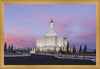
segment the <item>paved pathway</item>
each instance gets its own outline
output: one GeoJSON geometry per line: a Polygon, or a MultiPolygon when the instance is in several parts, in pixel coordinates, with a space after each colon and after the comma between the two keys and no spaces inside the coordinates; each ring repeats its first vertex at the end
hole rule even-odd
{"type": "Polygon", "coordinates": [[[48,56],[44,55],[40,55],[34,54],[31,56],[27,56],[23,57],[25,56],[19,57],[5,57],[4,60],[4,65],[96,65],[96,62],[95,62],[88,60],[83,60],[79,59],[81,60],[77,59],[60,59],[53,56],[49,56],[48,54],[48,56]]]}
{"type": "MultiPolygon", "coordinates": [[[[59,54],[61,55],[55,54],[48,54],[50,53],[46,54],[42,53],[37,53],[37,55],[44,55],[49,56],[53,56],[60,59],[77,59],[86,60],[90,60],[96,62],[96,56],[84,56],[86,57],[82,56],[79,56],[75,57],[75,55],[63,55],[59,54]]],[[[5,57],[20,57],[31,56],[31,54],[27,53],[23,53],[25,54],[19,54],[21,55],[16,54],[6,55],[3,56],[5,57]]]]}

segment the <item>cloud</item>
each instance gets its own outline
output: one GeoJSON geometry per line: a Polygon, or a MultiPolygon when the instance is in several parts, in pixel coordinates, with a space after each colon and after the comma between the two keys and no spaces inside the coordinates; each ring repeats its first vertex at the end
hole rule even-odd
{"type": "Polygon", "coordinates": [[[56,27],[62,28],[67,27],[67,24],[63,23],[54,23],[56,27]]]}
{"type": "Polygon", "coordinates": [[[64,29],[60,28],[57,28],[55,29],[58,34],[58,35],[67,36],[68,35],[68,31],[64,29]]]}
{"type": "Polygon", "coordinates": [[[72,19],[72,17],[49,17],[49,19],[58,20],[64,21],[68,21],[72,19]]]}
{"type": "Polygon", "coordinates": [[[45,25],[45,26],[49,26],[49,23],[50,23],[51,19],[53,19],[55,25],[56,24],[57,26],[63,24],[64,22],[69,21],[72,19],[72,17],[39,17],[43,19],[43,22],[42,23],[43,25],[45,25]],[[58,22],[58,21],[60,21],[58,22]],[[59,23],[60,22],[60,23],[59,23]]]}
{"type": "Polygon", "coordinates": [[[22,34],[24,33],[16,29],[11,29],[11,31],[17,34],[22,34]]]}
{"type": "Polygon", "coordinates": [[[36,37],[27,37],[29,36],[25,37],[21,37],[12,35],[5,34],[4,37],[4,41],[7,42],[7,46],[13,44],[15,48],[16,47],[18,48],[25,47],[31,47],[36,45],[36,37]]]}
{"type": "Polygon", "coordinates": [[[16,29],[16,28],[11,29],[9,30],[16,34],[20,36],[27,35],[28,35],[28,33],[24,31],[16,29]]]}
{"type": "Polygon", "coordinates": [[[42,24],[45,26],[49,26],[51,24],[47,21],[43,21],[42,24]]]}
{"type": "Polygon", "coordinates": [[[96,40],[96,27],[93,27],[95,28],[91,28],[93,29],[91,30],[86,33],[81,33],[78,37],[77,35],[77,39],[78,39],[85,42],[95,42],[96,40]]]}
{"type": "Polygon", "coordinates": [[[91,27],[96,25],[96,18],[92,17],[94,18],[86,17],[80,20],[80,22],[81,26],[84,27],[91,27]]]}

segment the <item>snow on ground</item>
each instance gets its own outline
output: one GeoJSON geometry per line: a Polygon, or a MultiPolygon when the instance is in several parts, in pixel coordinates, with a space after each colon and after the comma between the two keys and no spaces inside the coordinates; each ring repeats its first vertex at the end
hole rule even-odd
{"type": "Polygon", "coordinates": [[[6,57],[18,57],[27,56],[31,56],[31,54],[27,53],[23,53],[25,54],[15,54],[7,55],[7,54],[3,56],[6,57]]]}

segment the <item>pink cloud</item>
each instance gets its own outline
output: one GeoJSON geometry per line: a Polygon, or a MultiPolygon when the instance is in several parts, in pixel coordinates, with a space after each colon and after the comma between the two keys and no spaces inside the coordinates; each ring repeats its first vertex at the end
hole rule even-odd
{"type": "Polygon", "coordinates": [[[72,17],[42,17],[43,21],[42,24],[46,26],[49,26],[50,24],[50,20],[53,19],[54,23],[54,25],[57,27],[61,27],[59,28],[64,27],[68,26],[64,23],[64,22],[68,21],[72,19],[72,17]],[[60,19],[60,23],[59,23],[55,21],[59,21],[60,19]]]}
{"type": "Polygon", "coordinates": [[[11,29],[12,32],[19,34],[24,34],[22,32],[16,29],[11,29]]]}
{"type": "Polygon", "coordinates": [[[61,28],[63,28],[67,26],[66,24],[62,23],[55,23],[55,26],[61,28]]]}
{"type": "Polygon", "coordinates": [[[72,17],[51,17],[53,18],[49,18],[50,21],[50,19],[57,20],[68,21],[72,19],[72,17]]]}
{"type": "Polygon", "coordinates": [[[95,40],[96,42],[96,27],[94,27],[94,28],[86,33],[81,33],[78,37],[77,35],[77,39],[81,40],[85,42],[91,42],[95,40]]]}
{"type": "Polygon", "coordinates": [[[67,36],[68,35],[68,31],[60,28],[57,28],[55,29],[59,36],[60,35],[67,36]]]}
{"type": "Polygon", "coordinates": [[[6,35],[5,33],[4,37],[4,41],[8,43],[6,44],[13,44],[20,43],[22,41],[20,39],[11,35],[6,35]]]}
{"type": "Polygon", "coordinates": [[[44,25],[47,26],[51,25],[50,24],[50,23],[46,21],[41,23],[44,25]]]}
{"type": "Polygon", "coordinates": [[[36,45],[36,38],[34,37],[26,37],[28,38],[16,36],[10,35],[5,34],[4,37],[4,41],[8,43],[6,44],[9,45],[13,44],[15,48],[16,46],[18,48],[23,47],[31,47],[36,45]]]}
{"type": "Polygon", "coordinates": [[[71,20],[73,18],[69,17],[67,17],[66,16],[65,21],[71,20]]]}
{"type": "MultiPolygon", "coordinates": [[[[55,23],[53,24],[57,27],[65,27],[68,26],[64,23],[53,22],[55,23]]],[[[49,23],[50,20],[49,20],[42,22],[43,25],[48,26],[50,25],[50,21],[49,23]]]]}
{"type": "Polygon", "coordinates": [[[35,20],[31,19],[24,17],[23,17],[18,18],[22,21],[32,21],[33,22],[35,20]]]}
{"type": "Polygon", "coordinates": [[[92,18],[94,19],[84,18],[80,21],[81,26],[84,27],[90,27],[95,24],[96,26],[96,19],[92,18]]]}
{"type": "Polygon", "coordinates": [[[18,34],[19,36],[28,35],[28,33],[24,31],[19,30],[14,28],[15,29],[11,29],[12,32],[18,34]]]}

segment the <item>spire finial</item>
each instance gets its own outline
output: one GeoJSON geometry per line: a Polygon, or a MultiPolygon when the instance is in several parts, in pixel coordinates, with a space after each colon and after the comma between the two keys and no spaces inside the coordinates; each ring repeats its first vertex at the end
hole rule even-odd
{"type": "Polygon", "coordinates": [[[51,19],[50,23],[53,23],[53,19],[51,19]]]}

